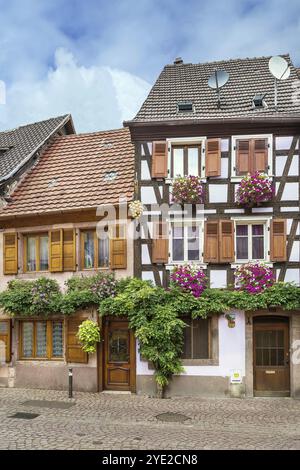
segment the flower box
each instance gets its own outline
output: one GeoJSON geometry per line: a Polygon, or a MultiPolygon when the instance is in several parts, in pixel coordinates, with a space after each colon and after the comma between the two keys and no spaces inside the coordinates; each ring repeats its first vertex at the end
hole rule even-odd
{"type": "Polygon", "coordinates": [[[242,290],[247,292],[251,294],[258,294],[262,292],[269,287],[273,285],[275,281],[275,277],[272,269],[262,262],[254,262],[240,265],[234,272],[237,290],[242,290]]]}
{"type": "Polygon", "coordinates": [[[238,204],[247,207],[251,207],[259,205],[264,202],[270,201],[274,196],[274,186],[271,180],[267,175],[263,173],[256,172],[252,174],[245,176],[241,181],[238,187],[236,194],[236,200],[238,204]]]}
{"type": "Polygon", "coordinates": [[[196,298],[200,297],[203,292],[207,286],[207,278],[203,270],[196,265],[192,265],[184,264],[186,265],[175,266],[170,276],[172,285],[178,287],[185,292],[189,292],[196,298]]]}
{"type": "Polygon", "coordinates": [[[204,201],[204,187],[199,176],[185,176],[183,177],[178,177],[173,181],[172,190],[172,202],[180,204],[202,204],[204,201]]]}

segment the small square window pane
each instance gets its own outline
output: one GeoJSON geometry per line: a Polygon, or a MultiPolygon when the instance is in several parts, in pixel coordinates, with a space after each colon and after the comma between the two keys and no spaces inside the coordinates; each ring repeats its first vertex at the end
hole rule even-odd
{"type": "Polygon", "coordinates": [[[47,326],[46,322],[37,322],[36,325],[36,357],[47,357],[47,326]]]}
{"type": "Polygon", "coordinates": [[[252,225],[252,235],[254,236],[263,235],[263,225],[252,225]]]}
{"type": "Polygon", "coordinates": [[[188,238],[193,238],[198,237],[199,239],[199,226],[193,225],[195,226],[188,226],[188,238]]]}
{"type": "Polygon", "coordinates": [[[63,355],[63,323],[58,321],[57,322],[53,322],[52,327],[52,356],[55,357],[62,357],[63,355]]]}
{"type": "Polygon", "coordinates": [[[22,325],[22,352],[23,357],[33,357],[33,336],[34,326],[33,322],[23,322],[22,325]]]}
{"type": "Polygon", "coordinates": [[[236,228],[236,232],[237,236],[248,236],[248,226],[246,225],[237,225],[236,228]]]}
{"type": "Polygon", "coordinates": [[[174,226],[173,227],[173,238],[184,238],[184,228],[185,227],[176,225],[174,226]]]}

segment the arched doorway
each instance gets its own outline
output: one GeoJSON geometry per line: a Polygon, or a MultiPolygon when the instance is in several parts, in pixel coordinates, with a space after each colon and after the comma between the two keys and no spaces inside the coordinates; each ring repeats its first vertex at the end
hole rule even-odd
{"type": "Polygon", "coordinates": [[[254,396],[290,396],[290,363],[289,340],[289,318],[282,316],[258,316],[253,318],[253,359],[254,389],[254,396]]]}

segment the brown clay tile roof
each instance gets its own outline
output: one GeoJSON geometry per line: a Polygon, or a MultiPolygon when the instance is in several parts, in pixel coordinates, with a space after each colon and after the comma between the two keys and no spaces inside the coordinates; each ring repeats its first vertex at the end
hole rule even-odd
{"type": "Polygon", "coordinates": [[[95,208],[101,204],[111,203],[116,204],[119,200],[119,196],[125,196],[129,199],[133,198],[134,178],[134,148],[130,138],[130,131],[126,128],[115,130],[83,134],[60,136],[47,148],[37,163],[20,182],[11,196],[12,201],[0,210],[0,217],[16,216],[40,214],[55,211],[65,211],[75,209],[95,208]]]}
{"type": "Polygon", "coordinates": [[[296,83],[300,77],[299,69],[295,68],[288,54],[282,56],[290,63],[291,73],[287,80],[282,80],[278,85],[278,113],[274,107],[274,79],[269,70],[268,64],[270,57],[260,57],[226,60],[222,61],[196,64],[187,63],[167,65],[163,69],[145,101],[134,119],[125,124],[160,122],[174,120],[202,120],[236,118],[252,119],[285,117],[286,116],[300,116],[300,106],[299,101],[293,99],[296,83]],[[215,70],[226,70],[230,76],[229,80],[221,91],[221,99],[222,107],[218,110],[216,92],[208,87],[208,79],[215,70]],[[257,94],[264,94],[267,93],[265,100],[268,107],[261,109],[253,109],[252,104],[253,97],[257,94]],[[194,112],[178,112],[177,107],[178,102],[192,102],[194,106],[194,112]]]}

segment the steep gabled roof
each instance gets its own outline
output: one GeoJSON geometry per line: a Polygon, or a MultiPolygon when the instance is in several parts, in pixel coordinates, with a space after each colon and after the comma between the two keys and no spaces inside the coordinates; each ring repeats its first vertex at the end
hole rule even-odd
{"type": "Polygon", "coordinates": [[[278,85],[278,113],[274,107],[274,78],[269,71],[268,64],[270,57],[265,57],[238,59],[198,64],[186,64],[182,63],[165,66],[135,118],[125,124],[160,121],[181,120],[209,120],[235,118],[255,118],[291,116],[300,117],[300,102],[292,99],[295,94],[295,83],[300,77],[299,73],[292,63],[289,55],[282,55],[290,63],[291,71],[289,79],[280,81],[278,85]],[[214,70],[226,70],[230,76],[228,83],[221,89],[221,98],[222,106],[219,110],[217,106],[216,92],[208,87],[208,79],[214,70]],[[267,94],[265,100],[268,107],[261,109],[253,109],[252,100],[255,94],[267,94]],[[177,102],[185,102],[190,100],[194,106],[194,112],[177,113],[177,102]]]}
{"type": "Polygon", "coordinates": [[[75,135],[58,136],[45,151],[36,164],[19,183],[15,190],[11,195],[11,202],[0,210],[0,219],[4,217],[44,214],[52,212],[92,208],[96,208],[101,204],[118,204],[120,196],[125,196],[131,200],[133,196],[134,184],[134,147],[131,142],[129,129],[124,128],[115,130],[75,135]]]}
{"type": "Polygon", "coordinates": [[[71,115],[65,115],[21,126],[11,130],[0,132],[0,182],[9,178],[21,168],[30,158],[54,133],[59,131],[66,125],[68,129],[68,133],[74,133],[75,131],[73,125],[71,115]]]}

